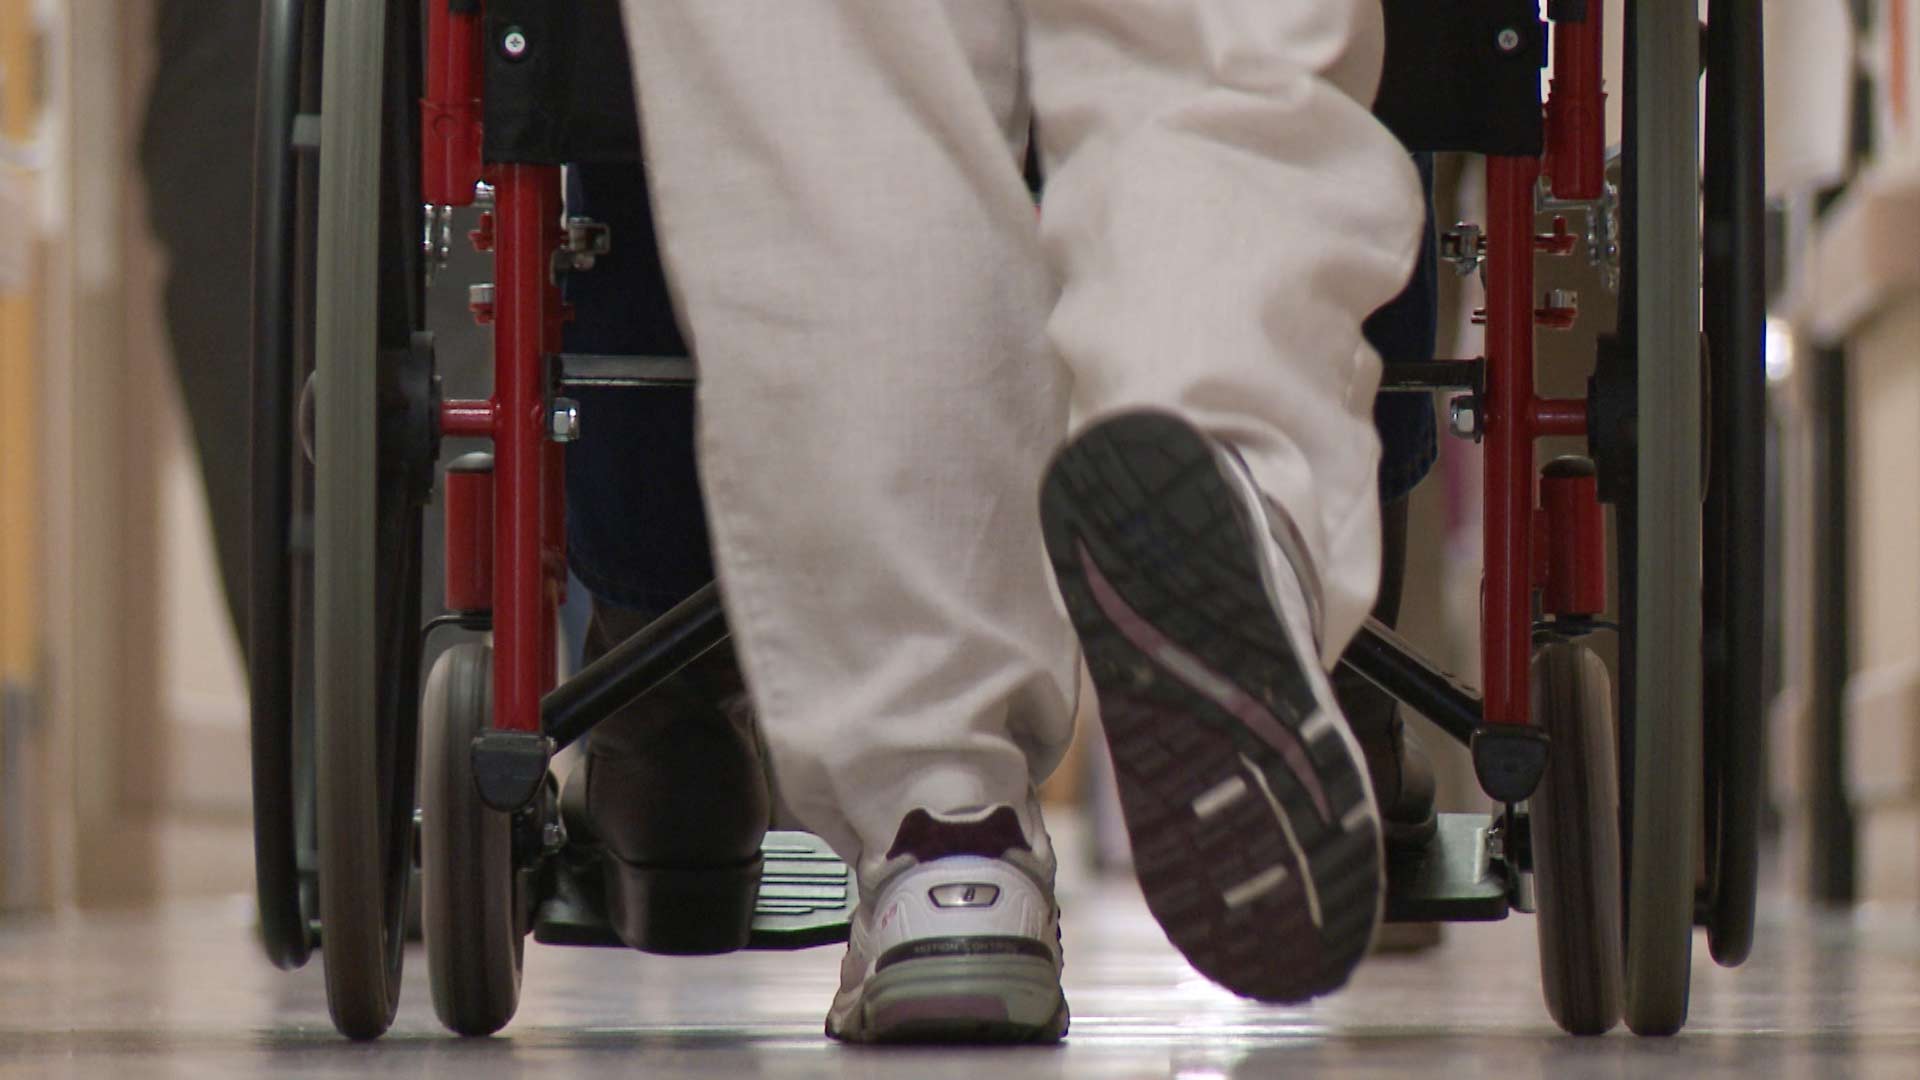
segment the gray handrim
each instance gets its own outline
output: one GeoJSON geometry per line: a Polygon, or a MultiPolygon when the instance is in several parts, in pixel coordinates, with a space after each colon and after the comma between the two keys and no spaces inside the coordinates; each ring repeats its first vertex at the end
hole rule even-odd
{"type": "Polygon", "coordinates": [[[1551,1015],[1564,1030],[1575,1035],[1601,1035],[1614,1027],[1621,1017],[1622,945],[1618,778],[1611,678],[1603,662],[1583,644],[1556,640],[1539,649],[1532,663],[1533,714],[1549,733],[1553,750],[1547,773],[1529,804],[1538,909],[1536,919],[1544,995],[1551,1015]]]}
{"type": "Polygon", "coordinates": [[[510,817],[486,806],[479,798],[471,767],[471,739],[489,726],[491,710],[490,647],[464,642],[441,655],[428,679],[423,700],[422,853],[423,921],[434,1005],[443,1025],[464,1036],[486,1036],[507,1025],[516,1010],[521,980],[523,939],[515,898],[510,817]]]}
{"type": "Polygon", "coordinates": [[[1687,1017],[1702,790],[1701,604],[1702,482],[1702,390],[1699,357],[1698,136],[1697,103],[1700,37],[1696,5],[1642,2],[1634,10],[1637,223],[1633,256],[1638,277],[1638,431],[1635,707],[1625,953],[1627,1024],[1641,1036],[1677,1033],[1687,1017]]]}
{"type": "Polygon", "coordinates": [[[378,259],[386,0],[329,0],[324,33],[316,309],[315,616],[319,886],[328,1003],[337,1027],[352,1038],[374,1038],[390,1027],[398,1002],[400,948],[389,939],[379,722],[377,575],[378,259]]]}

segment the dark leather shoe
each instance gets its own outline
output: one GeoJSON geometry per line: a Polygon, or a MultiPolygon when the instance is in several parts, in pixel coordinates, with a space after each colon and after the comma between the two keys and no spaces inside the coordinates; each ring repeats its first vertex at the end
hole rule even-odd
{"type": "MultiPolygon", "coordinates": [[[[1391,848],[1424,846],[1437,832],[1435,773],[1428,757],[1406,727],[1396,700],[1361,676],[1342,665],[1331,678],[1336,697],[1365,755],[1373,790],[1379,802],[1386,841],[1391,848]]],[[[1409,525],[1408,505],[1404,498],[1382,507],[1382,576],[1373,616],[1390,627],[1397,621],[1406,569],[1409,525]]]]}
{"type": "MultiPolygon", "coordinates": [[[[582,762],[564,784],[560,804],[571,838],[599,847],[608,914],[619,936],[631,947],[655,953],[700,954],[734,951],[748,944],[761,874],[761,846],[770,824],[772,800],[762,746],[731,644],[723,644],[688,666],[650,694],[610,716],[591,732],[582,762]]],[[[589,663],[652,621],[648,614],[597,603],[585,645],[589,663]]]]}
{"type": "Polygon", "coordinates": [[[1399,705],[1394,699],[1360,677],[1343,669],[1334,676],[1334,690],[1364,755],[1373,789],[1380,805],[1385,839],[1390,847],[1398,848],[1425,845],[1437,832],[1436,799],[1437,780],[1430,760],[1399,714],[1399,705]]]}

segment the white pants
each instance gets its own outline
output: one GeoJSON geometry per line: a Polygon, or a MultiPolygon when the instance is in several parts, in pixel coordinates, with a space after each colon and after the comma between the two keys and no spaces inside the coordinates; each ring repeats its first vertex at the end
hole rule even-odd
{"type": "Polygon", "coordinates": [[[625,0],[659,233],[681,316],[701,369],[699,459],[727,610],[787,803],[854,865],[876,865],[906,812],[1009,803],[1031,816],[1030,787],[1055,767],[1070,737],[1078,651],[1049,584],[1035,502],[1045,463],[1075,422],[1142,405],[1173,410],[1243,451],[1262,487],[1295,518],[1321,585],[1326,660],[1334,659],[1369,610],[1378,578],[1377,441],[1369,417],[1380,368],[1358,327],[1407,280],[1424,220],[1417,177],[1401,146],[1368,113],[1384,49],[1378,0],[625,0]],[[1038,216],[1020,173],[1031,120],[1036,120],[1049,182],[1038,216]]]}

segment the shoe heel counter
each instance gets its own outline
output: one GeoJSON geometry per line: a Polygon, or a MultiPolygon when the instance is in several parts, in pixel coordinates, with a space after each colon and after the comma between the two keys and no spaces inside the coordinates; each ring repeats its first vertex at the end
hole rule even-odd
{"type": "Polygon", "coordinates": [[[878,957],[906,943],[926,939],[953,939],[971,937],[997,937],[1033,939],[1053,948],[1054,906],[1040,886],[1021,870],[1000,860],[976,857],[958,857],[927,864],[901,876],[883,892],[876,907],[870,955],[878,957]]]}

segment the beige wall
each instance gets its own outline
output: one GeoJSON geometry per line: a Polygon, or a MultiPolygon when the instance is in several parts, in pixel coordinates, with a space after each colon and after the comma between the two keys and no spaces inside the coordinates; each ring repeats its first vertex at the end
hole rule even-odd
{"type": "MultiPolygon", "coordinates": [[[[1850,499],[1850,650],[1843,714],[1847,743],[1847,780],[1858,826],[1859,896],[1868,901],[1920,904],[1920,499],[1920,276],[1913,252],[1920,243],[1920,163],[1904,159],[1872,164],[1815,230],[1798,267],[1791,310],[1808,343],[1840,345],[1847,365],[1850,499]]],[[[1806,449],[1791,439],[1786,448],[1790,484],[1785,505],[1799,519],[1791,529],[1787,586],[1790,690],[1776,705],[1775,741],[1784,759],[1776,777],[1790,813],[1807,780],[1795,759],[1806,738],[1805,691],[1812,637],[1820,631],[1803,617],[1811,606],[1808,551],[1820,531],[1836,524],[1807,519],[1793,483],[1805,483],[1806,449]]],[[[1791,816],[1789,836],[1797,862],[1805,857],[1803,834],[1791,816]]],[[[1792,406],[1804,386],[1786,397],[1792,406]]]]}
{"type": "Polygon", "coordinates": [[[32,903],[38,892],[37,859],[26,817],[36,749],[28,740],[39,712],[38,583],[39,538],[34,355],[38,340],[35,266],[37,256],[31,212],[40,177],[24,160],[30,153],[39,112],[36,64],[37,43],[25,0],[0,0],[0,138],[10,152],[0,156],[0,910],[32,903]]]}
{"type": "MultiPolygon", "coordinates": [[[[160,265],[146,230],[141,196],[130,158],[151,57],[149,0],[73,0],[39,7],[50,19],[38,53],[46,58],[45,239],[37,247],[30,343],[24,346],[15,307],[0,308],[0,458],[8,463],[0,478],[0,674],[23,672],[38,694],[38,720],[23,751],[31,797],[10,802],[12,820],[0,834],[0,907],[127,904],[187,893],[244,891],[250,882],[244,692],[234,643],[216,592],[199,483],[184,436],[158,312],[160,265]]],[[[0,49],[15,50],[30,2],[0,0],[0,49]]]]}
{"type": "Polygon", "coordinates": [[[1874,900],[1920,902],[1920,497],[1920,327],[1920,296],[1905,296],[1855,330],[1847,349],[1852,417],[1854,512],[1851,555],[1854,567],[1852,672],[1847,683],[1848,773],[1860,829],[1861,896],[1874,900]]]}

